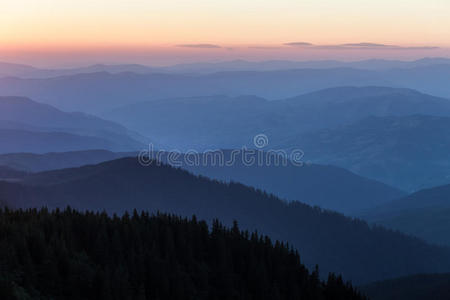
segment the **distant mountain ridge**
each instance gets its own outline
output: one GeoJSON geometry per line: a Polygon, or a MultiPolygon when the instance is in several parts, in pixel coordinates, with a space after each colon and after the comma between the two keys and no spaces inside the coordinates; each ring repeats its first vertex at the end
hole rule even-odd
{"type": "Polygon", "coordinates": [[[346,68],[336,69],[307,69],[281,70],[261,72],[257,71],[249,71],[221,72],[209,74],[180,74],[154,73],[142,74],[127,72],[113,74],[106,72],[85,73],[61,76],[43,79],[25,79],[10,77],[0,78],[0,89],[3,95],[17,95],[26,96],[68,111],[81,111],[91,113],[101,113],[117,107],[133,103],[179,97],[195,97],[221,94],[229,96],[254,95],[272,100],[289,97],[324,88],[349,85],[362,86],[374,85],[383,86],[396,86],[393,83],[378,74],[371,71],[346,68]]]}
{"type": "Polygon", "coordinates": [[[332,60],[321,60],[301,61],[279,60],[254,61],[238,60],[219,62],[204,62],[179,64],[163,67],[149,66],[137,64],[96,64],[84,67],[43,69],[21,64],[0,62],[0,76],[6,77],[41,78],[84,73],[99,72],[108,72],[112,73],[131,72],[143,74],[155,72],[172,73],[213,73],[223,71],[268,71],[299,68],[314,68],[318,69],[325,68],[351,67],[352,68],[372,70],[386,70],[396,68],[409,68],[429,66],[435,65],[450,64],[450,59],[446,58],[432,57],[410,61],[375,59],[347,62],[332,60]]]}
{"type": "MultiPolygon", "coordinates": [[[[389,116],[369,117],[352,124],[333,129],[325,129],[293,137],[283,142],[279,147],[293,147],[301,148],[305,153],[305,159],[316,163],[336,165],[350,170],[365,177],[376,179],[409,192],[416,191],[420,189],[450,183],[450,163],[449,165],[450,155],[448,151],[450,147],[450,117],[419,115],[410,115],[408,116],[389,116]]],[[[427,111],[436,114],[447,114],[446,107],[442,106],[440,111],[427,111]]],[[[439,110],[439,106],[435,108],[439,110]]]]}
{"type": "Polygon", "coordinates": [[[182,150],[190,149],[203,150],[214,148],[238,148],[244,146],[252,146],[252,137],[263,132],[270,138],[270,146],[290,146],[285,141],[296,135],[312,131],[346,125],[356,122],[372,115],[382,116],[397,115],[401,116],[421,113],[443,116],[450,116],[450,100],[432,96],[408,89],[370,86],[372,87],[343,87],[327,89],[283,100],[270,101],[254,96],[242,96],[238,97],[218,96],[177,98],[146,102],[129,105],[114,110],[104,116],[143,134],[153,137],[163,143],[182,150]]]}
{"type": "Polygon", "coordinates": [[[450,185],[445,185],[422,190],[402,198],[387,202],[379,206],[367,211],[361,215],[364,219],[413,235],[417,236],[432,243],[443,245],[450,246],[450,185]]]}
{"type": "Polygon", "coordinates": [[[0,152],[4,153],[13,152],[35,152],[39,153],[91,149],[108,149],[117,151],[130,150],[136,150],[144,146],[144,138],[116,123],[82,113],[66,113],[46,104],[38,103],[23,97],[0,97],[0,122],[1,138],[0,152]]]}
{"type": "Polygon", "coordinates": [[[21,130],[0,129],[0,154],[23,152],[43,153],[52,152],[58,152],[73,151],[91,149],[120,149],[117,145],[112,142],[105,139],[95,137],[83,136],[62,132],[41,132],[21,130]]]}
{"type": "Polygon", "coordinates": [[[31,153],[16,153],[0,154],[0,166],[5,166],[17,170],[27,172],[39,172],[60,169],[79,167],[86,165],[95,164],[120,158],[136,156],[138,154],[130,152],[118,153],[105,150],[86,150],[82,151],[58,152],[41,154],[31,153]]]}
{"type": "Polygon", "coordinates": [[[14,169],[8,166],[0,165],[0,180],[5,181],[12,180],[16,181],[17,179],[21,179],[27,176],[28,175],[26,172],[14,169]]]}
{"type": "MultiPolygon", "coordinates": [[[[404,67],[401,63],[393,68],[388,67],[380,70],[365,69],[346,64],[331,65],[325,68],[314,68],[314,64],[296,68],[294,63],[288,69],[240,68],[215,68],[214,72],[205,73],[192,71],[174,72],[156,71],[137,66],[95,66],[82,70],[40,78],[0,77],[0,89],[3,95],[20,95],[29,97],[65,110],[93,113],[102,113],[114,108],[133,103],[179,97],[194,97],[221,94],[231,97],[241,95],[254,95],[272,100],[294,97],[298,95],[323,89],[344,86],[379,86],[411,88],[426,93],[442,97],[450,98],[450,88],[447,81],[450,76],[450,66],[445,59],[426,59],[404,67]]],[[[383,61],[366,62],[373,67],[391,64],[383,61]]],[[[286,66],[291,64],[282,63],[286,66]]]]}
{"type": "Polygon", "coordinates": [[[103,72],[118,73],[122,72],[149,73],[161,71],[161,69],[137,64],[124,64],[116,65],[96,64],[85,67],[67,68],[55,68],[51,69],[47,68],[37,68],[29,65],[19,64],[0,62],[0,76],[3,77],[37,78],[47,78],[68,75],[88,73],[103,72]]]}

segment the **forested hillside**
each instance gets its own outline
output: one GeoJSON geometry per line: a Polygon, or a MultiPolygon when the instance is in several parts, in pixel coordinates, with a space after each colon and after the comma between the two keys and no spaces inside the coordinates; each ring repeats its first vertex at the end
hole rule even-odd
{"type": "Polygon", "coordinates": [[[327,211],[298,202],[287,203],[274,196],[237,183],[226,184],[193,175],[188,172],[165,165],[154,164],[147,167],[142,166],[136,158],[125,158],[96,165],[70,169],[52,171],[35,174],[20,184],[0,182],[0,199],[6,200],[11,207],[38,207],[47,206],[52,208],[69,206],[82,210],[106,211],[110,213],[122,213],[133,208],[139,210],[160,211],[185,216],[195,215],[210,222],[216,218],[230,226],[234,220],[238,220],[242,227],[251,231],[257,230],[279,240],[288,241],[301,252],[304,263],[309,267],[319,264],[324,273],[339,272],[347,280],[351,280],[355,283],[361,283],[420,273],[450,271],[450,249],[429,245],[417,239],[381,228],[372,228],[365,222],[345,217],[338,213],[327,211]]]}
{"type": "Polygon", "coordinates": [[[344,283],[340,277],[331,274],[326,283],[319,281],[317,270],[311,273],[301,264],[299,255],[286,244],[278,242],[272,243],[270,239],[259,234],[240,231],[236,222],[230,230],[215,220],[210,231],[206,222],[166,215],[151,216],[146,213],[110,217],[104,213],[81,213],[71,209],[62,211],[34,210],[20,211],[0,210],[0,299],[106,299],[110,300],[141,299],[295,299],[339,300],[364,299],[349,285],[344,283]]]}

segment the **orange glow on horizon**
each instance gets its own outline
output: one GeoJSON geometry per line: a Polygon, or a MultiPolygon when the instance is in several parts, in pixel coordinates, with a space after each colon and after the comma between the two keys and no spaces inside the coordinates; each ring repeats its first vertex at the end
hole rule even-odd
{"type": "Polygon", "coordinates": [[[262,0],[258,2],[247,0],[182,0],[160,1],[128,0],[17,0],[0,2],[0,59],[14,59],[21,60],[26,56],[47,54],[60,56],[74,53],[88,56],[106,52],[110,55],[153,53],[158,56],[169,54],[181,57],[200,56],[230,58],[249,57],[253,54],[256,59],[276,56],[305,58],[324,57],[365,57],[370,54],[376,57],[396,57],[398,52],[388,49],[365,49],[358,52],[347,50],[344,56],[342,49],[321,48],[317,47],[313,49],[288,47],[284,43],[305,42],[323,46],[365,42],[399,46],[401,48],[411,47],[436,46],[442,50],[408,50],[404,57],[440,55],[448,57],[450,46],[450,0],[377,0],[343,0],[339,1],[319,0],[262,0]],[[220,46],[220,48],[177,47],[181,44],[208,44],[220,46]]]}

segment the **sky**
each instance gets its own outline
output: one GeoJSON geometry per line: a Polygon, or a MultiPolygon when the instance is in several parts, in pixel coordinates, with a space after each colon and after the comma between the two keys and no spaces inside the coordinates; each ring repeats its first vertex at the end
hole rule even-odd
{"type": "Polygon", "coordinates": [[[450,0],[214,0],[40,0],[0,0],[0,60],[29,63],[37,65],[79,65],[97,62],[140,63],[159,65],[198,61],[220,61],[234,59],[262,60],[267,59],[294,59],[298,60],[325,59],[355,60],[369,58],[396,58],[413,59],[428,56],[450,56],[450,0]]]}

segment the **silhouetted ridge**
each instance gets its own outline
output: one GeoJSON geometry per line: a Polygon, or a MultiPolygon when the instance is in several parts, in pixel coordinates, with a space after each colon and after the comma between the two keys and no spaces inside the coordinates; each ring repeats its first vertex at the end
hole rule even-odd
{"type": "MultiPolygon", "coordinates": [[[[256,152],[231,150],[221,150],[213,152],[187,155],[180,155],[175,161],[171,160],[171,165],[177,165],[196,174],[228,182],[235,181],[270,192],[287,201],[295,200],[348,214],[356,214],[364,210],[401,197],[406,194],[401,191],[376,181],[366,179],[341,168],[311,164],[296,165],[289,161],[284,164],[282,160],[275,162],[274,155],[260,151],[256,152]],[[244,154],[248,154],[247,159],[254,158],[260,162],[251,165],[244,163],[244,154]],[[233,162],[232,164],[218,163],[212,157],[218,154],[224,162],[233,162]],[[194,166],[188,161],[198,161],[199,163],[194,166]],[[236,154],[232,160],[232,153],[236,154]]],[[[96,150],[94,151],[85,151],[41,154],[19,153],[0,155],[0,165],[5,165],[15,169],[34,172],[77,167],[85,165],[94,164],[123,157],[136,157],[137,153],[115,153],[107,151],[96,150]]],[[[152,154],[162,161],[167,162],[168,153],[157,152],[152,154]]]]}

